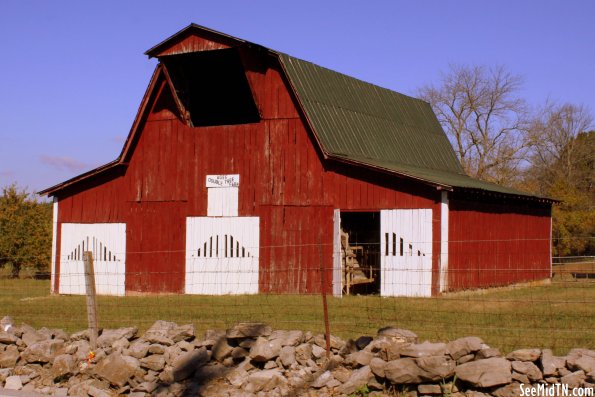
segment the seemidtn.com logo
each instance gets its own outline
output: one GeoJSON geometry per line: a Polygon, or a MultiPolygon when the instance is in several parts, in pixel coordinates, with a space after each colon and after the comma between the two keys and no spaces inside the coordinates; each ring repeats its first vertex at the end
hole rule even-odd
{"type": "Polygon", "coordinates": [[[594,388],[590,387],[576,388],[571,388],[566,384],[544,384],[530,385],[520,384],[520,397],[595,397],[594,388]]]}

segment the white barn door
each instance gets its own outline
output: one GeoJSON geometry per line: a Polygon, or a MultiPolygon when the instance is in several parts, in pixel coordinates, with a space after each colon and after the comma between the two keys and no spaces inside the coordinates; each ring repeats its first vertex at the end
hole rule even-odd
{"type": "Polygon", "coordinates": [[[85,224],[63,223],[61,229],[59,287],[59,294],[86,294],[85,285],[83,255],[83,251],[91,251],[93,255],[95,276],[96,293],[102,295],[125,295],[125,267],[126,245],[126,223],[107,223],[85,224]]]}
{"type": "Polygon", "coordinates": [[[190,294],[220,295],[229,294],[257,294],[259,289],[259,217],[188,217],[186,233],[186,268],[185,293],[190,294]]]}
{"type": "Polygon", "coordinates": [[[381,262],[381,296],[431,296],[432,268],[432,209],[408,209],[406,210],[381,210],[381,235],[380,250],[381,262]]]}

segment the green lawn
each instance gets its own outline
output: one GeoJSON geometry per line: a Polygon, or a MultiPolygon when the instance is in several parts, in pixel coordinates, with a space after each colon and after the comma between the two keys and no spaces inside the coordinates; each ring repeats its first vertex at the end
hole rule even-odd
{"type": "MultiPolygon", "coordinates": [[[[555,282],[550,285],[501,289],[472,293],[463,293],[435,298],[381,298],[377,296],[350,296],[342,298],[328,298],[331,333],[346,338],[355,338],[361,335],[374,335],[379,327],[391,325],[409,329],[417,333],[422,339],[446,341],[462,336],[475,335],[483,338],[485,342],[506,352],[523,347],[551,348],[558,354],[564,354],[572,347],[595,348],[595,282],[555,282]]],[[[147,328],[157,319],[194,324],[199,332],[212,328],[226,328],[240,321],[255,321],[264,322],[276,328],[310,330],[318,333],[324,330],[322,300],[318,295],[291,295],[213,296],[164,295],[158,296],[102,297],[98,298],[99,326],[106,328],[135,325],[142,330],[147,328]]],[[[53,296],[49,294],[49,282],[28,279],[16,280],[0,279],[0,316],[11,315],[17,323],[24,322],[36,327],[61,328],[72,332],[86,328],[86,313],[85,298],[80,296],[53,296]]]]}

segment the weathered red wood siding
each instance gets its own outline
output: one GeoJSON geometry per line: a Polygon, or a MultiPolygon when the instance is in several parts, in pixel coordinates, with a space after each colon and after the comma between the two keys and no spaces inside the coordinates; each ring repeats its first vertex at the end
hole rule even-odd
{"type": "Polygon", "coordinates": [[[397,208],[433,208],[434,272],[438,271],[440,231],[440,192],[424,184],[357,167],[324,161],[301,117],[279,68],[272,57],[256,56],[243,52],[242,58],[247,70],[247,76],[261,115],[260,123],[190,128],[176,116],[177,110],[164,81],[158,81],[156,92],[162,92],[161,97],[149,96],[149,115],[141,121],[139,138],[132,143],[133,151],[128,166],[110,170],[99,178],[88,179],[59,193],[59,222],[125,222],[127,226],[127,267],[126,290],[130,292],[182,292],[184,284],[185,254],[185,219],[189,216],[205,216],[207,212],[207,194],[205,179],[207,174],[240,174],[239,216],[259,216],[261,220],[260,287],[262,292],[275,291],[308,293],[319,291],[321,286],[320,260],[326,269],[326,289],[331,290],[332,276],[333,210],[375,210],[397,208]]]}
{"type": "Polygon", "coordinates": [[[519,282],[544,279],[550,277],[551,260],[550,255],[550,210],[549,205],[526,200],[500,200],[486,196],[466,196],[459,194],[450,200],[449,229],[449,289],[456,290],[504,285],[519,282]]]}

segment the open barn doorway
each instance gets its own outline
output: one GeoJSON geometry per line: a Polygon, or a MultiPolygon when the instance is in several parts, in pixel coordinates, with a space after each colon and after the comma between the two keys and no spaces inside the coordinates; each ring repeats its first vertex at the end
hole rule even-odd
{"type": "Polygon", "coordinates": [[[380,294],[380,212],[340,212],[341,258],[343,278],[343,294],[347,295],[362,294],[380,294]]]}

